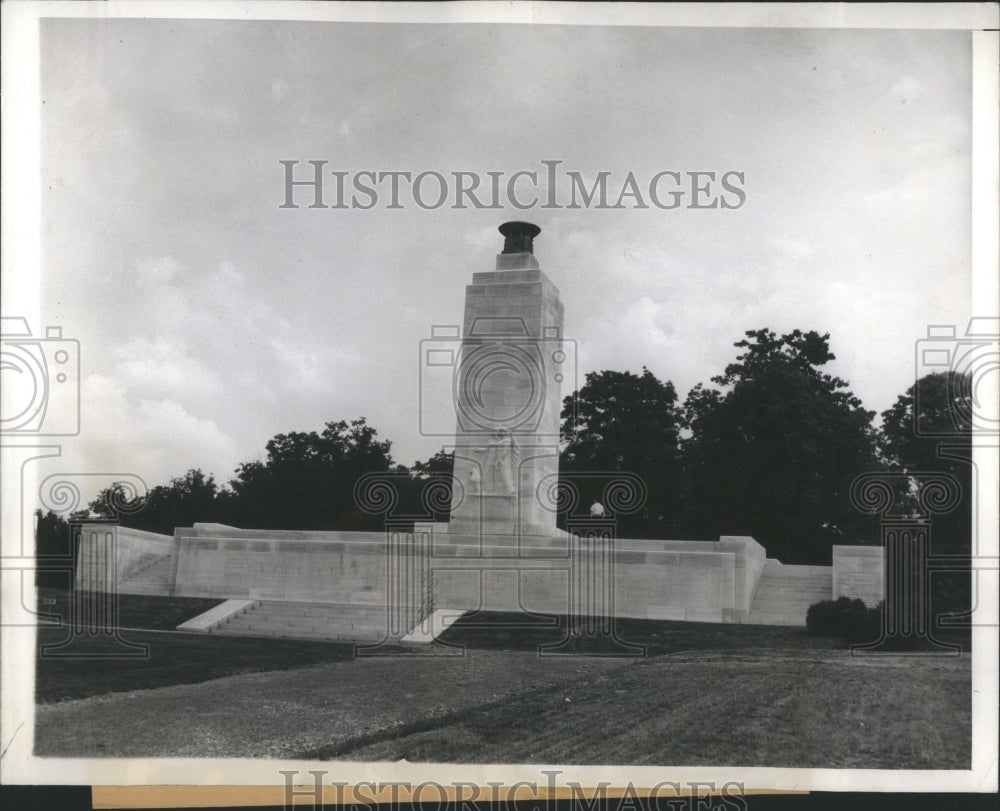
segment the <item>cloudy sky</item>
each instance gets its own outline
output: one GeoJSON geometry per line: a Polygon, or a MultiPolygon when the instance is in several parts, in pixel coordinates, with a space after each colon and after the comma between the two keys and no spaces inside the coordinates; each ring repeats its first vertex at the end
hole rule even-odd
{"type": "Polygon", "coordinates": [[[730,363],[745,329],[830,331],[834,368],[873,411],[886,409],[914,380],[914,344],[931,324],[962,324],[970,315],[970,193],[971,35],[961,31],[742,29],[61,19],[42,24],[42,317],[82,345],[83,431],[64,445],[63,466],[135,472],[153,485],[197,466],[225,481],[239,462],[262,457],[266,441],[279,432],[321,429],[325,421],[365,416],[393,446],[395,459],[407,465],[440,449],[441,439],[419,436],[419,345],[435,324],[459,323],[471,273],[491,269],[503,242],[495,228],[506,219],[529,219],[542,227],[534,253],[566,304],[566,335],[577,342],[580,371],[649,368],[684,394],[730,363]],[[542,172],[544,159],[589,178],[607,170],[616,189],[631,170],[641,182],[662,171],[742,171],[747,202],[736,210],[454,209],[284,209],[283,160],[326,160],[330,171],[542,172]]]}

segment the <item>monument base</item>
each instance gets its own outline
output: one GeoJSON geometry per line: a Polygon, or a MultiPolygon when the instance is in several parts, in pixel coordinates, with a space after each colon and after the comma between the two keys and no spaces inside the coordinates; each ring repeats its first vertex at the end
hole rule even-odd
{"type": "Polygon", "coordinates": [[[436,535],[460,536],[473,539],[497,539],[500,545],[516,544],[518,539],[533,540],[554,538],[563,539],[568,537],[567,533],[551,527],[520,520],[516,517],[489,515],[488,513],[481,516],[459,516],[449,522],[427,523],[416,523],[415,530],[431,531],[436,535]]]}
{"type": "MultiPolygon", "coordinates": [[[[428,523],[382,533],[249,530],[206,524],[176,529],[174,537],[143,534],[117,526],[84,526],[78,551],[77,590],[136,594],[136,583],[148,587],[155,578],[160,594],[168,595],[382,607],[383,611],[445,609],[615,616],[636,618],[803,625],[809,603],[832,598],[835,577],[840,591],[853,584],[838,571],[853,548],[837,548],[833,567],[784,566],[766,558],[766,551],[751,538],[724,536],[717,541],[665,540],[613,538],[593,521],[573,534],[559,530],[533,532],[534,527],[518,526],[515,531],[489,532],[481,521],[467,532],[462,522],[428,523]],[[106,533],[114,533],[114,541],[104,541],[106,533]]],[[[877,547],[858,551],[878,555],[882,550],[877,547]]]]}

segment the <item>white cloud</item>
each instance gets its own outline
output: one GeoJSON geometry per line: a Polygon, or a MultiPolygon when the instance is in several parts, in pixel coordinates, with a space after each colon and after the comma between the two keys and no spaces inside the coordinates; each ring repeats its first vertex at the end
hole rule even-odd
{"type": "Polygon", "coordinates": [[[114,350],[118,378],[131,390],[179,398],[193,395],[215,397],[220,391],[220,383],[216,374],[211,371],[202,360],[192,356],[189,349],[181,342],[160,336],[151,340],[144,337],[137,337],[114,350]]]}
{"type": "Polygon", "coordinates": [[[356,380],[361,366],[368,361],[360,355],[349,350],[326,346],[317,341],[304,341],[272,336],[267,340],[271,356],[274,360],[272,383],[276,383],[281,391],[286,392],[290,398],[309,397],[319,394],[331,394],[344,386],[346,381],[356,380]]]}
{"type": "Polygon", "coordinates": [[[140,283],[152,286],[168,285],[176,278],[180,269],[179,263],[171,257],[165,256],[164,257],[146,258],[136,262],[135,269],[140,283]]]}
{"type": "Polygon", "coordinates": [[[793,260],[803,260],[812,257],[815,253],[815,249],[813,245],[801,239],[772,237],[768,239],[768,244],[782,252],[793,260]]]}
{"type": "MultiPolygon", "coordinates": [[[[579,341],[583,371],[648,367],[680,392],[724,369],[745,329],[829,329],[854,385],[870,407],[886,407],[900,389],[892,375],[905,359],[882,350],[920,337],[919,323],[959,319],[967,301],[968,35],[941,31],[819,31],[537,27],[530,36],[502,27],[373,26],[364,38],[341,26],[309,26],[260,48],[261,28],[235,23],[212,48],[199,47],[199,24],[179,21],[185,35],[136,20],[119,22],[115,49],[100,48],[108,21],[59,20],[50,25],[45,68],[44,291],[45,304],[82,344],[83,369],[119,383],[121,396],[89,386],[137,449],[163,479],[197,463],[216,471],[230,467],[224,437],[235,438],[239,459],[252,458],[277,431],[311,429],[326,420],[368,415],[405,463],[436,450],[417,449],[417,344],[435,325],[461,322],[464,286],[474,272],[490,270],[502,243],[496,228],[505,219],[528,218],[543,227],[535,252],[544,271],[562,291],[568,336],[579,341]],[[554,157],[590,177],[597,169],[646,177],[659,170],[745,170],[748,201],[739,211],[462,210],[280,211],[284,159],[330,159],[329,169],[517,171],[554,157]],[[211,455],[159,431],[159,422],[218,448],[218,462],[199,462],[211,455]],[[563,69],[539,82],[545,54],[558,49],[563,69]],[[147,69],[152,51],[167,55],[182,73],[147,69]]],[[[99,452],[115,452],[109,428],[99,452]]]]}
{"type": "Polygon", "coordinates": [[[130,391],[122,381],[91,373],[81,383],[81,412],[82,430],[78,441],[66,443],[65,468],[92,472],[108,471],[137,473],[152,486],[162,483],[192,467],[200,467],[207,472],[228,473],[238,459],[237,443],[218,427],[214,420],[189,412],[182,404],[172,399],[143,396],[130,391]]]}

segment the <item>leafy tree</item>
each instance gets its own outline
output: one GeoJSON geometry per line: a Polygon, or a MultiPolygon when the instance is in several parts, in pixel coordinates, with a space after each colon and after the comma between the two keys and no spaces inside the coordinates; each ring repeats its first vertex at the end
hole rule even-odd
{"type": "Polygon", "coordinates": [[[438,476],[452,476],[454,465],[454,452],[448,452],[442,449],[425,462],[416,461],[411,469],[412,474],[417,477],[438,476]]]}
{"type": "Polygon", "coordinates": [[[36,558],[36,586],[66,589],[72,587],[74,566],[73,546],[69,523],[60,515],[50,510],[44,513],[36,508],[35,515],[36,558]]]}
{"type": "Polygon", "coordinates": [[[236,525],[269,528],[326,530],[341,529],[379,529],[382,522],[360,510],[354,502],[354,484],[366,473],[392,470],[391,442],[378,440],[377,431],[361,418],[350,421],[328,422],[322,432],[279,434],[267,443],[267,460],[244,463],[236,470],[236,478],[230,481],[231,495],[224,496],[222,513],[236,525]]]}
{"type": "Polygon", "coordinates": [[[773,556],[787,563],[829,564],[832,544],[874,542],[878,536],[873,521],[852,508],[848,492],[855,475],[878,468],[875,436],[871,423],[874,413],[865,410],[846,382],[818,369],[836,357],[829,351],[829,335],[797,330],[779,337],[769,329],[751,330],[735,346],[743,350],[721,375],[711,379],[723,390],[695,386],[684,404],[683,417],[689,435],[681,442],[684,474],[680,520],[684,531],[699,538],[738,533],[755,537],[773,556]]]}
{"type": "Polygon", "coordinates": [[[206,475],[199,469],[190,469],[184,476],[172,478],[169,485],[159,485],[150,490],[143,505],[133,505],[121,484],[115,483],[101,492],[89,506],[92,513],[105,518],[118,518],[123,526],[164,534],[172,535],[175,527],[188,526],[195,522],[210,522],[218,520],[219,505],[217,501],[219,490],[212,475],[206,475]]]}
{"type": "Polygon", "coordinates": [[[450,518],[454,453],[442,449],[426,461],[416,461],[410,469],[402,465],[396,467],[393,483],[400,499],[395,509],[395,519],[398,523],[401,516],[409,516],[418,521],[448,522],[450,518]]]}
{"type": "Polygon", "coordinates": [[[676,406],[677,397],[672,382],[660,380],[644,366],[641,374],[607,371],[587,373],[583,387],[564,399],[562,434],[564,445],[560,458],[560,475],[579,488],[584,509],[601,497],[601,492],[613,472],[629,472],[641,477],[646,487],[646,504],[639,513],[618,516],[618,531],[622,536],[651,537],[669,535],[674,508],[680,415],[676,406]]]}
{"type": "Polygon", "coordinates": [[[375,429],[361,419],[328,423],[322,432],[295,432],[277,435],[266,444],[267,459],[242,462],[228,487],[219,487],[213,477],[195,468],[163,485],[152,488],[140,505],[130,501],[130,493],[118,482],[103,490],[88,506],[96,517],[117,518],[122,525],[171,535],[177,526],[190,526],[196,522],[219,522],[245,527],[280,529],[353,529],[376,530],[383,528],[383,518],[363,512],[355,502],[354,484],[367,473],[382,472],[392,474],[399,499],[396,513],[421,516],[423,520],[448,520],[447,499],[434,501],[446,509],[428,515],[423,490],[432,478],[437,481],[450,478],[454,454],[441,451],[425,462],[416,462],[411,470],[401,465],[393,465],[389,442],[379,440],[375,429]]]}
{"type": "Polygon", "coordinates": [[[906,474],[919,482],[921,472],[946,473],[956,477],[961,489],[961,504],[948,515],[933,517],[932,538],[936,551],[964,554],[969,551],[971,535],[972,468],[971,463],[971,421],[972,407],[969,376],[954,372],[927,374],[899,397],[891,408],[882,413],[881,436],[883,451],[890,468],[906,474]]]}
{"type": "MultiPolygon", "coordinates": [[[[949,514],[931,516],[931,551],[937,555],[968,555],[971,550],[972,518],[972,467],[971,462],[972,432],[971,415],[973,411],[971,376],[951,371],[925,375],[899,397],[891,408],[882,413],[881,437],[885,455],[891,468],[907,475],[918,485],[923,473],[946,473],[955,477],[960,487],[961,501],[949,514]]],[[[969,607],[970,596],[970,574],[934,572],[931,578],[933,601],[938,611],[955,611],[969,607]]]]}
{"type": "Polygon", "coordinates": [[[951,371],[929,374],[921,378],[903,394],[899,396],[891,408],[883,412],[881,433],[886,454],[893,468],[904,472],[929,471],[968,472],[970,466],[948,457],[962,456],[964,451],[971,447],[971,416],[973,408],[970,376],[951,371]]]}

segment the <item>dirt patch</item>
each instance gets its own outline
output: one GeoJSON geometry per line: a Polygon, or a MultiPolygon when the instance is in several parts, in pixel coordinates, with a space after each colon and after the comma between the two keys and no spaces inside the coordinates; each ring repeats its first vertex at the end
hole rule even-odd
{"type": "Polygon", "coordinates": [[[634,662],[592,657],[538,657],[532,654],[471,651],[465,655],[428,658],[410,655],[367,658],[316,665],[291,671],[245,674],[194,684],[112,694],[37,707],[35,748],[38,756],[115,757],[296,757],[393,731],[404,736],[408,730],[485,705],[499,706],[519,695],[594,678],[603,672],[631,667],[634,662]]]}
{"type": "MultiPolygon", "coordinates": [[[[844,768],[968,768],[971,749],[971,678],[969,658],[853,656],[836,641],[811,636],[802,628],[620,620],[617,640],[568,636],[558,617],[515,624],[498,615],[475,615],[446,632],[443,645],[420,649],[385,648],[383,656],[355,658],[353,645],[128,630],[126,639],[151,646],[148,659],[39,660],[36,755],[85,757],[250,757],[447,762],[617,763],[844,768]],[[647,656],[618,658],[600,654],[635,650],[638,643],[647,656]],[[539,650],[578,651],[571,655],[539,655],[539,650]]],[[[55,641],[66,632],[40,630],[39,643],[55,641]]],[[[94,639],[92,653],[104,653],[109,640],[94,639]]]]}
{"type": "Polygon", "coordinates": [[[879,657],[864,659],[840,651],[689,652],[638,661],[576,656],[542,657],[527,652],[472,651],[456,657],[385,657],[322,664],[291,671],[248,674],[194,684],[117,694],[38,707],[35,753],[50,756],[178,757],[269,757],[371,761],[609,763],[856,768],[968,768],[972,725],[969,659],[879,657]]]}
{"type": "Polygon", "coordinates": [[[722,766],[760,766],[814,768],[950,769],[969,768],[971,753],[971,695],[969,659],[860,659],[845,652],[804,656],[789,652],[739,655],[714,653],[664,657],[549,690],[522,695],[502,706],[483,706],[463,717],[403,737],[337,750],[338,756],[353,760],[390,760],[468,762],[508,762],[722,766]]]}

